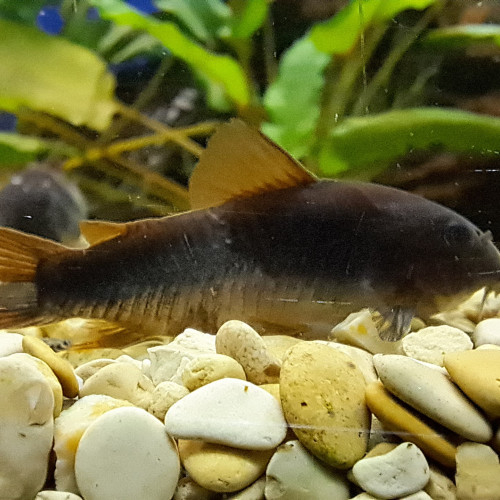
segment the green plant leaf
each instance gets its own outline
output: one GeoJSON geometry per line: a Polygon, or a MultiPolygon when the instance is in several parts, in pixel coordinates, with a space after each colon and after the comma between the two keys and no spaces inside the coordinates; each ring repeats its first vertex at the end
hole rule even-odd
{"type": "Polygon", "coordinates": [[[267,0],[245,0],[238,2],[233,2],[232,6],[234,13],[231,31],[231,38],[240,39],[245,39],[251,37],[262,25],[267,17],[268,13],[269,4],[267,0]]]}
{"type": "Polygon", "coordinates": [[[441,47],[445,49],[454,48],[462,48],[477,44],[492,44],[500,46],[500,25],[492,24],[483,24],[481,25],[461,25],[432,30],[422,41],[423,45],[434,47],[441,47]]]}
{"type": "Polygon", "coordinates": [[[500,155],[500,118],[491,117],[453,109],[433,108],[412,108],[414,109],[396,110],[371,116],[348,118],[332,130],[326,143],[320,153],[320,170],[323,175],[331,177],[347,171],[351,175],[364,173],[371,178],[386,167],[388,162],[397,158],[412,150],[437,149],[481,155],[500,155]]]}
{"type": "Polygon", "coordinates": [[[206,77],[223,86],[227,94],[237,105],[246,106],[250,99],[250,91],[243,71],[239,64],[230,56],[216,54],[207,50],[190,39],[172,22],[161,22],[150,16],[143,15],[119,0],[91,0],[92,4],[97,7],[102,17],[110,20],[119,25],[124,25],[145,31],[159,40],[175,56],[189,64],[196,72],[200,72],[206,77]]]}
{"type": "Polygon", "coordinates": [[[410,9],[422,10],[433,4],[437,0],[351,0],[347,6],[327,21],[316,25],[311,30],[310,37],[319,50],[329,54],[344,54],[350,51],[360,37],[361,32],[365,30],[369,25],[386,21],[392,18],[402,11],[410,9]]]}
{"type": "Polygon", "coordinates": [[[314,131],[320,112],[320,101],[321,93],[324,83],[324,70],[330,59],[328,55],[318,50],[307,36],[297,41],[283,56],[280,65],[278,78],[270,85],[265,94],[263,102],[271,121],[262,125],[263,132],[294,156],[300,158],[308,154],[314,139],[314,131]]]}
{"type": "Polygon", "coordinates": [[[231,10],[225,3],[220,0],[204,0],[200,2],[199,0],[156,0],[155,5],[162,10],[173,15],[184,24],[185,27],[198,39],[204,42],[212,40],[221,35],[221,31],[227,35],[228,29],[228,22],[231,15],[231,10]]]}
{"type": "Polygon", "coordinates": [[[107,70],[106,64],[90,51],[60,38],[49,36],[36,29],[0,19],[0,32],[2,36],[0,47],[0,109],[14,113],[21,108],[25,107],[57,116],[77,126],[85,125],[96,130],[102,130],[108,127],[116,110],[116,102],[114,98],[115,79],[107,70]]]}
{"type": "Polygon", "coordinates": [[[20,135],[16,133],[0,133],[0,166],[7,166],[23,165],[29,162],[37,159],[42,155],[50,152],[64,156],[68,156],[76,154],[75,150],[58,141],[51,141],[33,137],[20,135]]]}

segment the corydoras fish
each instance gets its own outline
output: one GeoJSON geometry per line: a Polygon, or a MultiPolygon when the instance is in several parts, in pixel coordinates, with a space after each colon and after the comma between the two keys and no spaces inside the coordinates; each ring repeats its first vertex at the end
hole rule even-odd
{"type": "Polygon", "coordinates": [[[175,335],[188,326],[213,332],[227,319],[242,319],[262,331],[324,337],[336,323],[355,310],[369,306],[393,321],[389,328],[396,337],[406,330],[413,313],[425,318],[479,288],[496,285],[500,274],[500,256],[490,237],[458,214],[433,202],[405,192],[376,184],[317,180],[277,146],[238,120],[222,126],[212,137],[190,180],[192,211],[168,217],[120,224],[98,222],[82,224],[82,232],[91,245],[86,249],[69,249],[56,243],[8,229],[0,229],[0,328],[51,323],[70,317],[104,319],[124,326],[128,331],[175,335]]]}

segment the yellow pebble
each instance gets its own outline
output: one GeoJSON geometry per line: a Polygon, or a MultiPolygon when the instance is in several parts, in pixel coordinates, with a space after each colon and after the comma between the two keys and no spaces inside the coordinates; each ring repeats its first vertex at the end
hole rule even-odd
{"type": "Polygon", "coordinates": [[[403,407],[383,386],[381,382],[372,382],[366,388],[366,403],[375,416],[387,427],[394,431],[403,433],[404,439],[417,445],[423,452],[443,465],[450,467],[455,467],[455,460],[456,448],[414,414],[403,407]]]}
{"type": "Polygon", "coordinates": [[[23,341],[23,351],[45,362],[52,370],[60,382],[64,395],[69,398],[77,397],[79,390],[78,382],[71,365],[69,362],[57,356],[55,352],[46,344],[41,340],[35,337],[29,336],[24,336],[23,341]]]}
{"type": "Polygon", "coordinates": [[[500,351],[496,350],[471,350],[462,352],[449,353],[444,356],[444,365],[453,380],[467,396],[471,399],[481,408],[493,417],[500,417],[500,351]]]}

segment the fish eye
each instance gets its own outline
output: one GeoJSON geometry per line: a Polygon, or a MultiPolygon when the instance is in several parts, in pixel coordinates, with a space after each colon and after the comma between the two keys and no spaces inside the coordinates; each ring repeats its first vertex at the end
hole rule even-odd
{"type": "Polygon", "coordinates": [[[453,223],[447,226],[444,231],[443,237],[448,246],[464,246],[470,244],[473,235],[469,229],[466,225],[453,223]]]}

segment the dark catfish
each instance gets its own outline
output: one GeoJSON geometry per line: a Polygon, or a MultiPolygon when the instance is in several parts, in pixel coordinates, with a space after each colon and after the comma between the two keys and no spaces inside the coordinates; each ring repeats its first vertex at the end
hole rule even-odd
{"type": "Polygon", "coordinates": [[[90,244],[89,249],[70,249],[49,241],[7,229],[0,229],[0,328],[44,324],[72,317],[103,319],[122,325],[130,331],[175,335],[188,326],[214,332],[227,319],[241,319],[264,331],[323,337],[350,312],[369,306],[392,320],[392,332],[396,337],[405,331],[413,314],[426,318],[483,286],[496,287],[500,273],[500,256],[490,237],[453,211],[415,195],[376,184],[317,180],[273,143],[237,120],[222,126],[211,139],[191,179],[190,192],[193,210],[179,215],[124,224],[86,223],[81,227],[90,244]]]}

